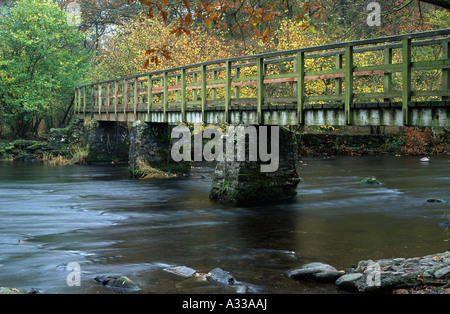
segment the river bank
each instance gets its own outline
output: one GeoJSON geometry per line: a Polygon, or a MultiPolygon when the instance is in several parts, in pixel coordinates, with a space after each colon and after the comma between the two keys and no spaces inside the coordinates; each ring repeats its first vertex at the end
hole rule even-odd
{"type": "MultiPolygon", "coordinates": [[[[438,131],[428,128],[408,127],[398,128],[384,134],[367,134],[367,131],[352,132],[336,129],[330,126],[321,126],[298,134],[299,152],[300,157],[312,157],[353,156],[376,155],[415,156],[441,155],[450,153],[450,133],[446,128],[438,131]]],[[[0,139],[0,160],[45,162],[56,165],[76,163],[85,163],[96,158],[89,156],[89,149],[84,142],[84,134],[80,125],[75,123],[63,128],[55,128],[31,139],[0,139]]],[[[125,160],[107,160],[112,163],[123,163],[125,160]]]]}

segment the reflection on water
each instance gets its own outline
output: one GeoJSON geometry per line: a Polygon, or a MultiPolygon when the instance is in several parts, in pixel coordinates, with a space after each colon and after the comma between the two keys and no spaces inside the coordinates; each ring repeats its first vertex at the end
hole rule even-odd
{"type": "Polygon", "coordinates": [[[449,250],[446,231],[439,223],[448,220],[450,175],[448,157],[433,157],[430,163],[421,163],[418,158],[380,157],[357,157],[359,158],[303,159],[302,176],[304,183],[299,186],[299,198],[291,203],[246,207],[233,207],[210,202],[208,198],[212,172],[211,164],[193,168],[191,177],[149,181],[130,180],[126,167],[108,166],[78,166],[56,167],[26,163],[0,163],[0,285],[29,289],[34,288],[45,293],[111,293],[107,289],[96,284],[92,279],[99,274],[123,274],[135,280],[143,288],[139,293],[230,293],[229,288],[185,279],[162,270],[166,266],[187,266],[203,273],[220,266],[249,287],[249,292],[270,293],[304,293],[339,292],[331,285],[304,283],[288,279],[285,272],[310,261],[321,261],[343,269],[362,259],[420,256],[449,250]],[[68,286],[65,281],[69,273],[61,265],[76,261],[81,267],[81,286],[68,286]],[[376,176],[383,184],[379,186],[365,186],[358,183],[365,176],[376,176]],[[428,198],[442,198],[446,203],[426,203],[428,198]]]}

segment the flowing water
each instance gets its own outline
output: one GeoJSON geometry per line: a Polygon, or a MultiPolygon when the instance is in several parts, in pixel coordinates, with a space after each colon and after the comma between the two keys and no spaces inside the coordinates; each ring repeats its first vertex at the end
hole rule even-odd
{"type": "Polygon", "coordinates": [[[430,163],[420,163],[419,158],[383,157],[302,158],[301,176],[305,181],[298,187],[299,197],[294,202],[246,207],[233,207],[210,202],[208,197],[213,169],[211,164],[194,165],[191,176],[161,180],[143,181],[130,179],[126,166],[75,166],[53,167],[41,164],[0,162],[0,286],[35,289],[43,293],[113,293],[108,289],[97,284],[92,278],[102,274],[117,274],[129,276],[143,288],[138,293],[235,293],[232,288],[206,281],[187,279],[162,270],[169,266],[188,266],[202,273],[218,267],[230,272],[253,293],[341,293],[331,284],[317,284],[292,280],[285,273],[308,262],[319,261],[344,269],[363,259],[421,256],[445,251],[450,248],[448,230],[439,224],[448,220],[450,199],[450,157],[431,157],[430,163]],[[66,283],[71,271],[64,266],[73,261],[80,265],[80,286],[70,286],[66,283]],[[382,182],[382,186],[366,186],[358,183],[365,176],[375,176],[382,182]],[[445,203],[427,203],[430,198],[445,199],[445,203]]]}

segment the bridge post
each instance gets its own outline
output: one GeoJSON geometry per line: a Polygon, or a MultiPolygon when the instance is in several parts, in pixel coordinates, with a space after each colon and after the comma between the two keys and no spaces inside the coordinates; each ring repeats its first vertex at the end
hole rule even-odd
{"type": "MultiPolygon", "coordinates": [[[[450,92],[450,69],[447,68],[442,70],[442,90],[449,92],[450,92]]],[[[446,60],[450,59],[450,42],[449,40],[445,40],[444,42],[443,40],[443,55],[442,60],[446,60]]],[[[450,96],[444,96],[443,95],[442,100],[448,100],[450,96]]]]}
{"type": "Polygon", "coordinates": [[[345,116],[346,124],[350,125],[352,122],[351,106],[353,101],[353,70],[354,66],[353,61],[353,46],[349,45],[345,47],[345,116]]]}
{"type": "Polygon", "coordinates": [[[296,88],[297,96],[297,117],[299,125],[302,125],[304,122],[303,112],[303,108],[305,97],[305,84],[304,80],[305,74],[305,65],[304,63],[305,55],[303,51],[297,54],[297,57],[295,61],[295,65],[297,74],[297,84],[296,88]]]}
{"type": "MultiPolygon", "coordinates": [[[[284,127],[279,127],[279,131],[278,146],[279,150],[278,169],[273,172],[262,172],[261,166],[268,163],[261,161],[261,138],[259,142],[259,157],[257,161],[250,161],[249,146],[257,141],[251,139],[249,133],[249,139],[246,143],[245,161],[228,161],[226,155],[230,153],[228,146],[223,160],[217,162],[216,168],[213,175],[212,186],[210,192],[210,199],[217,202],[236,204],[246,204],[266,202],[291,200],[295,198],[297,194],[297,186],[301,180],[297,169],[298,163],[298,149],[296,135],[284,127]]],[[[265,144],[273,148],[272,142],[265,144]]],[[[272,134],[270,134],[267,139],[272,139],[272,134]]],[[[262,132],[260,126],[259,133],[260,137],[262,132]]]]}
{"type": "MultiPolygon", "coordinates": [[[[390,93],[392,90],[392,73],[385,73],[383,78],[384,80],[384,93],[390,93]]],[[[387,66],[392,64],[392,58],[393,52],[392,48],[388,48],[390,47],[384,49],[384,65],[388,65],[387,66]]],[[[385,103],[386,102],[390,102],[391,98],[384,98],[385,103]]]]}
{"type": "Polygon", "coordinates": [[[404,38],[402,41],[402,117],[403,125],[409,125],[409,119],[408,104],[411,99],[411,38],[404,38]]]}

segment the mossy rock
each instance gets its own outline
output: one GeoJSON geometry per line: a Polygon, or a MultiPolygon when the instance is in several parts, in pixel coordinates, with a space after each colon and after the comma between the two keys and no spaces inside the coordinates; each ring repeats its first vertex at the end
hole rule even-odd
{"type": "Polygon", "coordinates": [[[381,182],[374,177],[366,177],[360,181],[361,184],[370,185],[381,185],[381,182]]]}
{"type": "Polygon", "coordinates": [[[16,148],[20,148],[25,149],[23,148],[28,147],[37,143],[36,141],[30,140],[18,139],[13,142],[13,146],[16,148]]]}
{"type": "Polygon", "coordinates": [[[31,151],[40,150],[44,145],[45,144],[41,143],[38,142],[30,146],[26,147],[26,149],[24,150],[31,151]]]}

